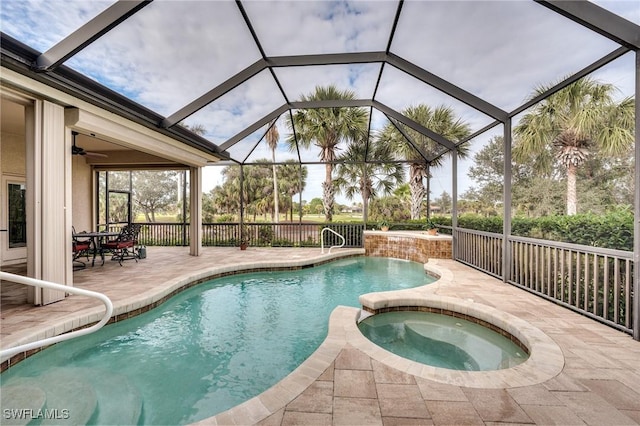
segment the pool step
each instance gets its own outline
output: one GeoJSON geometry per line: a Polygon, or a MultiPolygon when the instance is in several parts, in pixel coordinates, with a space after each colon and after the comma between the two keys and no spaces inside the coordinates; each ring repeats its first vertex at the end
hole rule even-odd
{"type": "Polygon", "coordinates": [[[12,382],[1,389],[2,394],[3,424],[15,424],[14,421],[27,421],[21,424],[44,425],[86,424],[92,416],[97,406],[97,398],[92,385],[81,377],[58,369],[41,376],[25,378],[12,382]],[[5,394],[8,388],[11,394],[21,388],[26,389],[29,393],[24,396],[27,398],[44,396],[42,403],[38,404],[39,408],[31,410],[31,403],[16,397],[10,398],[13,402],[5,401],[5,394]],[[5,418],[6,409],[12,410],[9,419],[5,418]]]}
{"type": "Polygon", "coordinates": [[[0,407],[2,407],[2,425],[26,425],[30,423],[32,418],[31,413],[37,413],[44,408],[46,400],[46,394],[40,387],[26,384],[13,385],[3,386],[0,391],[0,407]]]}
{"type": "Polygon", "coordinates": [[[137,424],[142,413],[142,396],[138,390],[125,376],[108,372],[104,370],[92,370],[85,368],[65,368],[56,369],[44,375],[16,380],[1,388],[3,416],[3,424],[37,425],[80,424],[137,424]],[[4,418],[6,408],[14,412],[11,419],[4,418]]]}
{"type": "Polygon", "coordinates": [[[124,375],[110,373],[105,370],[95,371],[92,381],[98,397],[98,408],[95,414],[90,420],[89,424],[102,425],[134,425],[138,423],[142,413],[143,403],[142,397],[137,387],[124,375]]]}
{"type": "Polygon", "coordinates": [[[404,321],[405,333],[405,338],[418,348],[423,347],[429,347],[429,352],[434,358],[438,359],[443,367],[448,368],[456,368],[449,365],[449,360],[455,359],[459,362],[464,364],[467,370],[478,370],[479,368],[477,361],[463,349],[464,345],[464,340],[467,334],[458,330],[444,329],[432,326],[433,324],[415,321],[404,321]]]}

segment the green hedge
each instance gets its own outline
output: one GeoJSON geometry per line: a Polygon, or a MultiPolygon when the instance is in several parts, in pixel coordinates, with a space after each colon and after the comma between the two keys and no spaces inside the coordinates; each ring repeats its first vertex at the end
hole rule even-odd
{"type": "Polygon", "coordinates": [[[522,236],[552,240],[598,247],[603,247],[622,250],[633,251],[633,231],[634,218],[633,213],[627,210],[618,210],[603,215],[587,214],[582,214],[571,216],[551,216],[534,219],[530,218],[515,218],[512,222],[512,234],[522,236]]]}
{"type": "MultiPolygon", "coordinates": [[[[512,235],[585,245],[589,246],[610,248],[629,251],[633,251],[633,227],[634,217],[632,211],[621,209],[601,215],[591,214],[581,214],[570,216],[549,216],[536,218],[516,217],[512,219],[512,235]]],[[[503,230],[503,222],[501,217],[487,217],[465,213],[458,218],[458,227],[501,234],[503,230]]],[[[425,219],[417,221],[409,221],[405,223],[391,223],[390,230],[422,230],[425,223],[425,219]]],[[[451,226],[451,217],[433,216],[432,221],[440,225],[451,226]]],[[[376,223],[367,223],[367,229],[379,228],[376,223]]],[[[440,229],[440,233],[447,234],[451,232],[446,229],[440,229]]]]}

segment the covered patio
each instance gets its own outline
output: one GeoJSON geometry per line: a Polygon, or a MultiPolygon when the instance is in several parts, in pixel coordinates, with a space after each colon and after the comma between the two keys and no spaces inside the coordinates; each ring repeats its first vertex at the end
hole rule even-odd
{"type": "MultiPolygon", "coordinates": [[[[493,307],[527,321],[552,338],[562,348],[564,363],[560,373],[552,379],[533,386],[501,389],[463,386],[441,383],[408,374],[369,356],[358,348],[358,342],[348,338],[330,349],[323,345],[307,362],[327,366],[314,377],[295,372],[276,387],[247,403],[201,422],[205,424],[417,424],[427,425],[512,423],[525,424],[640,424],[640,372],[637,361],[640,357],[640,347],[630,336],[502,282],[470,267],[451,260],[434,260],[427,265],[442,273],[442,282],[435,291],[436,295],[462,298],[493,307]]],[[[140,312],[139,307],[152,300],[159,300],[174,291],[175,283],[221,268],[230,270],[267,263],[275,265],[281,262],[267,259],[288,258],[311,263],[327,260],[318,249],[252,248],[243,253],[235,248],[204,248],[201,257],[190,256],[185,248],[149,247],[153,261],[144,260],[121,267],[115,262],[107,262],[104,267],[75,272],[75,279],[83,288],[101,291],[114,300],[118,321],[140,312]]],[[[98,314],[102,307],[99,303],[80,296],[71,296],[60,302],[43,307],[2,305],[2,344],[11,344],[34,332],[45,336],[81,323],[79,318],[98,314]]],[[[362,249],[340,249],[336,255],[360,254],[362,249]]],[[[333,326],[330,340],[335,339],[333,326]]]]}

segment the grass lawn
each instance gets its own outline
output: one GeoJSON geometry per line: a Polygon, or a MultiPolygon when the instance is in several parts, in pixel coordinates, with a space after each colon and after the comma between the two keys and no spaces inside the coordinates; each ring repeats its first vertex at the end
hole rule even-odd
{"type": "MultiPolygon", "coordinates": [[[[362,222],[362,214],[338,213],[340,214],[334,214],[333,219],[334,222],[352,222],[357,223],[362,222]]],[[[156,214],[155,218],[157,223],[178,223],[177,215],[168,215],[156,214]]],[[[323,214],[304,214],[302,220],[305,222],[314,222],[321,223],[325,222],[323,214]]],[[[263,214],[256,217],[255,222],[271,222],[270,215],[266,220],[263,214]]],[[[136,217],[135,222],[146,222],[146,217],[142,214],[136,217]]],[[[280,222],[289,221],[289,215],[280,214],[280,222]]],[[[252,215],[245,215],[245,222],[254,222],[252,215]]],[[[294,222],[298,222],[298,216],[294,214],[294,222]]]]}

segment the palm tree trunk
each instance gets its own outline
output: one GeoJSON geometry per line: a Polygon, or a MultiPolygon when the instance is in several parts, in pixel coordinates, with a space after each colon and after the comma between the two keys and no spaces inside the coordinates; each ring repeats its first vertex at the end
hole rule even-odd
{"type": "MultiPolygon", "coordinates": [[[[279,200],[278,185],[277,180],[276,165],[275,164],[271,167],[273,168],[273,178],[274,200],[274,222],[277,223],[279,222],[279,200]]],[[[272,159],[274,163],[275,163],[275,153],[276,152],[272,151],[272,159]]]]}
{"type": "Polygon", "coordinates": [[[327,222],[331,222],[333,217],[334,197],[334,190],[332,180],[332,170],[333,166],[331,163],[327,163],[325,168],[326,172],[325,181],[322,185],[323,189],[323,204],[325,215],[325,219],[327,222]]]}
{"type": "Polygon", "coordinates": [[[575,215],[577,212],[577,202],[576,185],[576,181],[577,167],[574,165],[569,165],[567,168],[567,197],[566,201],[567,205],[567,215],[575,215]]]}
{"type": "Polygon", "coordinates": [[[411,166],[410,188],[411,190],[411,219],[420,219],[420,213],[422,202],[424,198],[425,193],[425,189],[423,184],[422,175],[418,170],[414,170],[414,166],[411,166]]]}
{"type": "Polygon", "coordinates": [[[363,221],[365,225],[365,227],[368,219],[368,208],[369,196],[369,192],[366,188],[362,191],[362,195],[363,221]]]}

